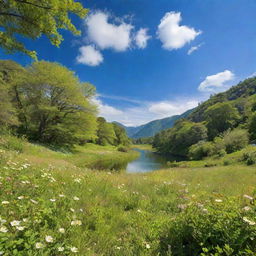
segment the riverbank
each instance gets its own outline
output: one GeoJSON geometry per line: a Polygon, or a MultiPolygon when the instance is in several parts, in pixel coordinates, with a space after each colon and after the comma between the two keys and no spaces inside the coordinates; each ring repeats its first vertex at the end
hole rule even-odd
{"type": "Polygon", "coordinates": [[[13,136],[2,136],[0,142],[0,148],[5,150],[18,152],[17,157],[19,159],[27,159],[31,163],[37,166],[42,167],[48,167],[49,165],[58,166],[61,168],[74,167],[96,169],[120,169],[128,163],[139,156],[139,153],[131,149],[126,152],[122,152],[118,151],[118,147],[110,146],[102,146],[90,143],[80,146],[76,145],[72,151],[68,151],[64,152],[53,150],[44,146],[30,143],[24,140],[17,138],[13,136]]]}
{"type": "MultiPolygon", "coordinates": [[[[70,255],[74,254],[82,256],[134,256],[151,256],[160,255],[189,256],[196,255],[209,256],[222,250],[231,253],[219,255],[254,255],[255,240],[250,238],[255,236],[256,229],[253,198],[255,193],[256,173],[255,167],[237,165],[231,166],[200,168],[174,168],[142,174],[131,174],[111,172],[92,171],[87,168],[80,168],[74,164],[79,160],[70,155],[64,159],[61,152],[51,152],[40,146],[31,145],[24,143],[22,152],[18,153],[17,150],[2,148],[0,152],[1,181],[0,200],[1,204],[0,249],[6,255],[70,255]],[[39,154],[45,158],[40,159],[39,154]]],[[[113,149],[106,149],[108,155],[112,155],[117,152],[113,149]]],[[[97,149],[90,146],[85,150],[88,153],[97,149]]],[[[99,154],[104,156],[102,148],[99,154]]]]}

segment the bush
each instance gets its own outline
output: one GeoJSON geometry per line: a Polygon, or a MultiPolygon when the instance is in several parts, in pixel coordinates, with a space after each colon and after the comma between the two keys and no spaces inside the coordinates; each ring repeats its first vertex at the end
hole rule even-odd
{"type": "Polygon", "coordinates": [[[238,128],[231,131],[230,130],[224,133],[223,139],[226,150],[227,153],[231,153],[237,151],[238,151],[244,148],[248,145],[249,141],[248,131],[238,128]]]}
{"type": "Polygon", "coordinates": [[[119,146],[117,150],[120,152],[128,152],[129,149],[127,147],[123,146],[119,146]]]}
{"type": "Polygon", "coordinates": [[[189,149],[189,157],[194,160],[200,160],[204,158],[204,157],[211,156],[213,154],[214,150],[214,144],[211,142],[210,142],[201,141],[196,144],[192,145],[189,149]]]}
{"type": "Polygon", "coordinates": [[[160,239],[159,250],[158,248],[159,255],[166,256],[172,255],[173,256],[193,256],[195,255],[206,256],[217,255],[215,256],[226,255],[256,255],[251,252],[255,250],[256,240],[251,238],[255,236],[256,227],[253,224],[255,218],[253,212],[247,213],[241,210],[238,206],[235,201],[222,198],[220,199],[213,199],[212,202],[205,204],[193,202],[192,206],[188,207],[182,212],[176,216],[175,221],[171,221],[160,239]]]}
{"type": "Polygon", "coordinates": [[[250,149],[252,150],[249,150],[243,153],[243,161],[245,161],[247,165],[252,165],[256,164],[256,149],[254,150],[250,149]]]}

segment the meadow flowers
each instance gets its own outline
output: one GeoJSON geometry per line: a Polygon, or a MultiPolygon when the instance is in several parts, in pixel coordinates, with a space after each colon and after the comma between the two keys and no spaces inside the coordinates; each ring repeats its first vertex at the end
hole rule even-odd
{"type": "Polygon", "coordinates": [[[46,236],[45,237],[45,241],[48,243],[53,243],[53,237],[49,235],[48,235],[46,236]]]}
{"type": "Polygon", "coordinates": [[[59,228],[59,232],[61,233],[65,233],[65,229],[63,228],[59,228]]]}
{"type": "Polygon", "coordinates": [[[246,217],[243,217],[243,221],[249,224],[250,225],[256,225],[256,223],[255,222],[250,220],[246,217]]]}
{"type": "Polygon", "coordinates": [[[44,247],[44,245],[42,243],[38,242],[35,244],[36,249],[40,249],[44,247]]]}
{"type": "Polygon", "coordinates": [[[78,226],[82,225],[82,224],[81,220],[73,220],[72,222],[71,220],[71,225],[74,226],[78,225],[78,226]]]}
{"type": "Polygon", "coordinates": [[[19,226],[21,221],[15,220],[11,222],[10,221],[11,226],[19,226]]]}
{"type": "Polygon", "coordinates": [[[70,248],[71,252],[76,253],[78,252],[78,248],[74,247],[72,247],[70,248]]]}
{"type": "Polygon", "coordinates": [[[8,229],[6,227],[2,226],[1,228],[0,226],[0,232],[4,233],[8,232],[8,229]]]}

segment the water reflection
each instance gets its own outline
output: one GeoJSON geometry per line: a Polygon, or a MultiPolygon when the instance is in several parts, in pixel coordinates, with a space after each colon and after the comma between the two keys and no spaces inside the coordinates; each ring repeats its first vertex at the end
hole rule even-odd
{"type": "Polygon", "coordinates": [[[139,173],[148,172],[167,167],[166,163],[166,159],[150,151],[146,150],[138,149],[133,149],[140,153],[140,157],[133,161],[127,164],[127,165],[126,169],[127,173],[139,173]]]}

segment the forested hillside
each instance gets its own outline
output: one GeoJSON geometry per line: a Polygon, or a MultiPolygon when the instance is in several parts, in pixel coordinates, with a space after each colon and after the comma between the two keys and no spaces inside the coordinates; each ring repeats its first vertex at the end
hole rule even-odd
{"type": "Polygon", "coordinates": [[[161,119],[152,121],[143,125],[136,127],[129,127],[123,126],[126,130],[127,133],[130,138],[138,139],[139,138],[151,137],[155,135],[157,133],[165,129],[167,129],[173,127],[174,123],[178,120],[182,118],[186,118],[193,110],[189,110],[184,113],[180,115],[177,115],[161,119]]]}
{"type": "MultiPolygon", "coordinates": [[[[177,122],[173,128],[165,130],[155,135],[153,145],[160,153],[184,156],[194,159],[202,159],[203,157],[227,154],[234,152],[243,148],[250,143],[254,143],[256,136],[256,77],[245,80],[227,91],[213,96],[208,100],[198,106],[186,119],[182,119],[177,122]]],[[[250,156],[253,158],[256,156],[250,156]]]]}

